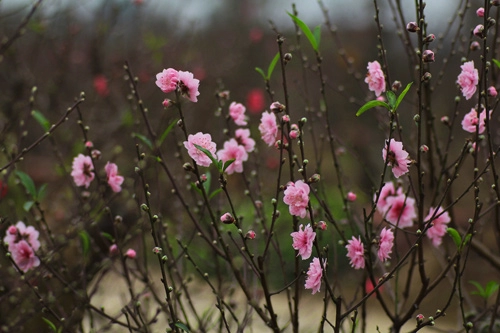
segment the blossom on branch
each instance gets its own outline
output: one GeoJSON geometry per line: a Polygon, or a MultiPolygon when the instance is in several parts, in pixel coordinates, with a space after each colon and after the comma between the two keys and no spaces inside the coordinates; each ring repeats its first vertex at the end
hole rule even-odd
{"type": "Polygon", "coordinates": [[[262,113],[261,122],[258,128],[261,134],[262,139],[268,146],[272,146],[276,141],[278,131],[276,115],[267,111],[262,113]]]}
{"type": "Polygon", "coordinates": [[[72,170],[71,175],[74,181],[77,186],[85,186],[87,189],[95,176],[93,172],[94,168],[92,160],[90,156],[86,156],[82,154],[80,154],[74,158],[72,166],[72,170]]]}
{"type": "Polygon", "coordinates": [[[390,258],[390,253],[392,252],[392,248],[394,243],[394,235],[392,230],[387,228],[383,228],[380,234],[379,245],[379,246],[377,254],[379,259],[383,262],[390,258]]]}
{"type": "Polygon", "coordinates": [[[188,151],[189,156],[195,161],[197,165],[202,166],[209,167],[212,161],[202,150],[198,149],[195,145],[197,145],[209,151],[213,156],[216,151],[216,144],[213,142],[210,134],[206,134],[199,132],[193,135],[191,133],[188,137],[188,140],[183,142],[184,146],[188,151]]]}
{"type": "Polygon", "coordinates": [[[299,216],[303,219],[306,215],[306,209],[308,205],[309,201],[309,195],[310,189],[308,184],[303,182],[302,180],[299,180],[294,183],[293,182],[289,182],[285,191],[283,200],[285,204],[289,205],[289,211],[291,215],[299,216]]]}
{"type": "Polygon", "coordinates": [[[392,167],[392,171],[395,177],[397,178],[409,172],[408,166],[410,162],[409,159],[409,155],[403,148],[402,142],[396,141],[392,139],[387,143],[385,144],[382,153],[383,158],[384,162],[387,160],[388,165],[392,167]]]}
{"type": "Polygon", "coordinates": [[[364,246],[359,236],[357,239],[353,236],[352,235],[352,239],[348,241],[348,243],[346,246],[347,252],[348,250],[347,256],[350,260],[350,264],[353,268],[357,269],[361,269],[365,267],[364,248],[364,246]]]}
{"type": "Polygon", "coordinates": [[[236,125],[243,126],[247,125],[247,121],[245,119],[245,113],[246,109],[244,105],[240,103],[232,102],[229,107],[229,114],[231,118],[232,118],[236,125]]]}
{"type": "MultiPolygon", "coordinates": [[[[321,267],[321,263],[317,257],[315,257],[312,262],[311,262],[308,270],[307,275],[308,276],[305,282],[305,289],[312,289],[312,294],[314,294],[320,291],[321,284],[321,280],[323,275],[323,271],[321,267]]],[[[327,260],[323,258],[323,266],[326,267],[326,264],[327,260]]]]}
{"type": "Polygon", "coordinates": [[[107,177],[107,182],[113,191],[114,192],[120,192],[121,190],[121,185],[124,181],[124,177],[119,175],[118,174],[118,169],[117,165],[113,163],[107,162],[105,169],[107,177]]]}
{"type": "Polygon", "coordinates": [[[426,233],[427,237],[431,240],[434,246],[437,247],[442,243],[442,237],[446,234],[447,225],[451,220],[450,216],[449,216],[448,212],[444,212],[442,207],[435,208],[431,207],[429,210],[429,214],[425,217],[424,221],[427,223],[432,223],[432,226],[428,229],[426,233]]]}
{"type": "Polygon", "coordinates": [[[378,61],[369,62],[367,68],[368,72],[365,79],[365,83],[367,83],[369,87],[369,90],[375,92],[375,94],[378,98],[386,90],[386,86],[385,77],[380,65],[378,61]]]}
{"type": "Polygon", "coordinates": [[[473,96],[476,91],[476,87],[478,84],[479,77],[478,74],[478,70],[474,68],[474,61],[465,62],[461,67],[462,71],[458,76],[457,82],[461,88],[462,93],[464,97],[468,100],[473,96]]]}
{"type": "Polygon", "coordinates": [[[293,243],[292,246],[294,249],[299,251],[297,255],[301,256],[302,260],[308,259],[311,256],[312,252],[313,243],[316,236],[316,234],[310,224],[307,225],[303,231],[303,225],[301,224],[298,231],[290,233],[293,239],[293,243]]]}

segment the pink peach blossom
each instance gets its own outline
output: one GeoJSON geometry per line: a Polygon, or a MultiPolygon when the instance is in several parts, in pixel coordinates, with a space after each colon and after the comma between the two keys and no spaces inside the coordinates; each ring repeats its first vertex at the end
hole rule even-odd
{"type": "MultiPolygon", "coordinates": [[[[403,192],[402,188],[400,187],[396,190],[394,186],[393,182],[386,182],[382,188],[380,192],[379,199],[377,203],[377,209],[383,213],[384,215],[388,206],[386,201],[388,197],[392,196],[401,195],[403,192]]],[[[376,200],[376,195],[375,193],[373,201],[374,200],[376,200]]]]}
{"type": "MultiPolygon", "coordinates": [[[[465,115],[461,123],[463,129],[468,132],[472,133],[476,133],[476,128],[479,123],[478,133],[481,134],[485,131],[485,126],[486,110],[482,109],[484,110],[479,114],[479,119],[478,117],[478,113],[476,109],[472,108],[470,112],[465,115]]],[[[492,111],[490,109],[489,114],[490,114],[490,116],[492,111]]]]}
{"type": "Polygon", "coordinates": [[[125,256],[131,259],[135,259],[136,257],[136,251],[132,249],[128,249],[125,254],[125,256]]]}
{"type": "Polygon", "coordinates": [[[477,9],[476,13],[478,17],[484,17],[484,11],[485,11],[483,7],[481,7],[477,9]]]}
{"type": "Polygon", "coordinates": [[[294,249],[299,251],[297,255],[301,256],[302,260],[308,259],[311,256],[312,252],[313,243],[316,236],[316,234],[309,223],[302,231],[303,225],[301,224],[298,231],[290,233],[293,239],[293,243],[292,246],[294,249]]]}
{"type": "Polygon", "coordinates": [[[487,91],[489,96],[494,97],[496,97],[498,93],[495,87],[494,86],[490,86],[487,91]]]}
{"type": "Polygon", "coordinates": [[[318,228],[324,231],[325,230],[327,229],[327,225],[325,221],[319,221],[317,225],[318,228]]]}
{"type": "Polygon", "coordinates": [[[393,244],[394,240],[394,235],[391,229],[385,228],[383,228],[380,234],[379,244],[379,248],[377,254],[379,259],[383,262],[390,258],[390,254],[392,251],[393,244]]]}
{"type": "Polygon", "coordinates": [[[5,244],[8,244],[8,250],[12,252],[11,247],[15,245],[22,240],[27,241],[30,246],[36,251],[40,248],[40,243],[38,239],[40,233],[32,226],[25,227],[27,226],[21,220],[14,226],[10,226],[7,230],[6,235],[3,240],[5,244]]]}
{"type": "Polygon", "coordinates": [[[40,259],[36,256],[34,251],[32,247],[25,240],[21,240],[10,248],[8,249],[11,253],[13,260],[16,264],[23,272],[27,272],[30,269],[36,267],[40,265],[40,259]]]}
{"type": "MultiPolygon", "coordinates": [[[[305,289],[312,289],[312,294],[314,294],[320,291],[321,284],[321,280],[323,275],[323,271],[321,267],[321,263],[317,257],[315,257],[310,264],[307,274],[308,276],[305,282],[305,289]]],[[[327,260],[323,258],[323,266],[326,267],[327,260]]]]}
{"type": "Polygon", "coordinates": [[[378,61],[373,62],[369,62],[367,68],[368,72],[365,79],[365,83],[367,83],[370,91],[374,91],[378,98],[386,89],[386,84],[384,74],[378,61]]]}
{"type": "Polygon", "coordinates": [[[168,93],[176,90],[179,79],[179,72],[176,70],[172,68],[167,68],[169,69],[165,69],[161,72],[156,75],[156,84],[164,93],[168,93]]]}
{"type": "Polygon", "coordinates": [[[385,216],[385,219],[397,227],[402,228],[411,227],[413,224],[413,220],[417,217],[415,209],[415,199],[408,197],[403,194],[395,196],[391,196],[386,199],[387,204],[385,216]]]}
{"type": "Polygon", "coordinates": [[[235,139],[231,139],[225,142],[222,150],[219,150],[217,153],[218,158],[224,162],[224,163],[234,158],[234,160],[225,171],[227,174],[231,174],[235,172],[239,173],[243,172],[243,162],[248,159],[248,154],[246,151],[244,146],[239,145],[235,139]]]}
{"type": "Polygon", "coordinates": [[[442,207],[435,208],[431,207],[429,210],[429,214],[425,217],[424,221],[433,224],[427,231],[426,235],[432,242],[435,247],[438,247],[442,241],[442,237],[446,234],[447,225],[451,220],[449,216],[448,212],[444,212],[442,207]],[[433,220],[431,219],[435,216],[433,220]]]}
{"type": "Polygon", "coordinates": [[[201,131],[193,135],[191,133],[188,137],[188,140],[183,142],[185,147],[188,151],[189,156],[195,161],[197,165],[202,166],[209,167],[212,161],[205,153],[198,149],[195,145],[202,146],[200,147],[207,149],[213,156],[216,151],[216,144],[213,142],[210,134],[203,134],[201,131]]]}
{"type": "Polygon", "coordinates": [[[229,107],[229,114],[231,118],[232,118],[236,125],[240,126],[244,126],[247,125],[247,121],[245,119],[245,113],[246,109],[244,105],[240,103],[232,102],[229,107]]]}
{"type": "Polygon", "coordinates": [[[105,97],[109,95],[108,81],[106,77],[102,74],[100,74],[95,76],[93,82],[94,88],[98,95],[102,96],[100,97],[105,97]]]}
{"type": "Polygon", "coordinates": [[[357,240],[353,235],[352,239],[348,241],[348,243],[346,246],[347,252],[348,250],[347,256],[350,260],[350,264],[353,268],[357,269],[361,269],[365,267],[364,248],[364,246],[359,236],[357,240]]]}
{"type": "Polygon", "coordinates": [[[306,209],[308,205],[309,201],[309,195],[310,189],[308,184],[303,182],[302,180],[299,180],[294,183],[293,182],[289,182],[284,192],[284,196],[283,200],[285,204],[289,205],[289,211],[291,215],[299,216],[303,219],[306,215],[306,209]]]}
{"type": "Polygon", "coordinates": [[[473,96],[476,91],[476,87],[478,83],[479,78],[477,69],[475,69],[473,60],[465,63],[461,66],[462,72],[458,75],[457,82],[461,88],[463,96],[468,100],[473,96]]]}
{"type": "Polygon", "coordinates": [[[383,158],[384,162],[387,160],[388,165],[392,167],[392,171],[395,177],[398,178],[405,174],[409,171],[408,167],[409,163],[409,155],[403,148],[402,142],[395,141],[394,139],[391,139],[389,143],[389,153],[387,153],[387,141],[384,147],[382,153],[383,158]]]}
{"type": "Polygon", "coordinates": [[[246,234],[246,236],[245,237],[251,240],[255,239],[256,235],[255,231],[251,230],[249,230],[246,234]]]}
{"type": "Polygon", "coordinates": [[[198,90],[200,81],[197,79],[195,79],[192,73],[187,71],[179,71],[178,82],[178,88],[181,95],[186,98],[193,102],[197,102],[197,96],[200,94],[198,90]]]}
{"type": "Polygon", "coordinates": [[[113,163],[108,162],[105,166],[105,170],[107,175],[107,180],[108,184],[114,192],[120,192],[121,190],[121,185],[124,181],[124,177],[118,175],[118,169],[117,165],[113,163]]]}
{"type": "Polygon", "coordinates": [[[346,199],[351,202],[352,202],[356,201],[357,197],[357,196],[353,191],[352,193],[351,191],[347,193],[347,195],[346,199]]]}
{"type": "Polygon", "coordinates": [[[272,146],[276,141],[278,130],[277,125],[277,121],[276,117],[274,113],[270,113],[266,111],[262,113],[261,122],[259,128],[261,135],[263,141],[269,145],[267,146],[272,146]]]}
{"type": "Polygon", "coordinates": [[[473,33],[474,35],[480,38],[483,38],[484,36],[484,27],[481,23],[474,28],[473,33]]]}
{"type": "Polygon", "coordinates": [[[87,189],[95,176],[93,172],[94,168],[91,157],[83,155],[84,154],[80,154],[74,158],[72,166],[72,170],[71,175],[74,181],[77,186],[85,186],[87,189]]]}
{"type": "Polygon", "coordinates": [[[248,153],[252,152],[254,149],[256,143],[255,142],[250,136],[250,130],[248,129],[240,129],[242,128],[235,130],[235,138],[239,145],[243,146],[248,153]]]}

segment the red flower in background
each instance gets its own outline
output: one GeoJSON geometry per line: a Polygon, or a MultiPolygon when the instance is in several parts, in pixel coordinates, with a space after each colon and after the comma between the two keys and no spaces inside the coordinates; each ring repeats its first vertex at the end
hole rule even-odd
{"type": "Polygon", "coordinates": [[[94,77],[93,82],[94,88],[97,94],[102,97],[105,97],[109,95],[108,81],[106,77],[102,74],[99,74],[94,77]]]}
{"type": "Polygon", "coordinates": [[[1,179],[0,182],[0,199],[4,198],[7,195],[8,191],[8,187],[6,183],[4,183],[1,179]]]}
{"type": "Polygon", "coordinates": [[[254,114],[260,114],[263,110],[265,106],[265,102],[264,93],[261,89],[257,88],[250,90],[247,95],[247,99],[246,103],[245,103],[249,111],[254,114]]]}

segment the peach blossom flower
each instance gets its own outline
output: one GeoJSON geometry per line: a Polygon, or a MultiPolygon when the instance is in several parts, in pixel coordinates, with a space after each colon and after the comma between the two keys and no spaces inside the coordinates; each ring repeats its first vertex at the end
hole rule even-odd
{"type": "Polygon", "coordinates": [[[40,265],[40,260],[35,254],[33,249],[24,239],[13,245],[11,249],[9,245],[9,251],[11,252],[12,258],[16,264],[23,272],[27,272],[30,269],[36,267],[40,265]]]}
{"type": "Polygon", "coordinates": [[[168,93],[176,90],[179,79],[179,72],[176,70],[172,68],[167,68],[169,69],[165,69],[161,72],[156,75],[156,84],[164,93],[168,93]]]}
{"type": "Polygon", "coordinates": [[[15,226],[11,225],[7,230],[6,235],[3,240],[5,244],[8,244],[9,251],[11,251],[11,246],[15,246],[19,241],[23,240],[27,241],[30,246],[36,251],[40,248],[40,243],[38,239],[40,233],[32,226],[25,227],[27,226],[20,220],[15,226]]]}
{"type": "Polygon", "coordinates": [[[94,76],[93,82],[94,88],[98,95],[102,96],[100,97],[105,97],[109,95],[108,81],[106,77],[102,74],[101,74],[94,76]]]}
{"type": "Polygon", "coordinates": [[[370,91],[374,91],[378,98],[386,89],[386,84],[384,74],[378,61],[373,62],[369,62],[367,68],[368,72],[365,79],[365,83],[367,83],[370,91]]]}
{"type": "Polygon", "coordinates": [[[194,78],[193,74],[191,72],[183,71],[179,71],[179,80],[178,87],[179,85],[179,90],[182,96],[192,101],[193,102],[197,102],[197,96],[200,94],[198,90],[200,80],[194,78]]]}
{"type": "Polygon", "coordinates": [[[244,105],[240,103],[232,102],[229,107],[229,114],[231,118],[232,118],[236,125],[240,126],[244,126],[247,125],[247,121],[245,119],[245,113],[246,109],[244,105]]]}
{"type": "Polygon", "coordinates": [[[195,144],[204,148],[214,155],[216,151],[216,144],[212,142],[211,134],[204,134],[201,132],[199,132],[194,135],[190,134],[188,137],[188,140],[183,142],[184,146],[188,151],[189,156],[195,161],[197,165],[202,166],[208,167],[213,161],[203,152],[197,148],[196,148],[195,144]]]}
{"type": "MultiPolygon", "coordinates": [[[[379,199],[377,203],[377,209],[383,213],[384,215],[388,206],[386,201],[388,197],[393,196],[399,195],[403,194],[403,191],[401,187],[399,187],[396,192],[393,182],[386,182],[382,188],[380,192],[379,199]]],[[[377,198],[375,193],[373,201],[377,198]]]]}
{"type": "Polygon", "coordinates": [[[276,141],[278,130],[277,125],[277,121],[276,117],[274,113],[270,113],[266,111],[262,113],[261,122],[259,128],[261,135],[262,139],[268,146],[272,146],[276,141]]]}
{"type": "MultiPolygon", "coordinates": [[[[472,108],[470,112],[465,115],[461,123],[463,129],[468,132],[472,133],[476,133],[476,128],[479,123],[479,126],[478,133],[481,134],[485,131],[485,126],[486,110],[482,109],[484,110],[479,114],[479,119],[478,117],[478,113],[476,109],[472,108]]],[[[490,110],[489,115],[492,111],[490,110]]]]}
{"type": "Polygon", "coordinates": [[[132,249],[128,249],[125,254],[125,256],[131,259],[135,259],[136,257],[136,251],[132,249]]]}
{"type": "Polygon", "coordinates": [[[457,83],[460,85],[463,96],[468,100],[473,96],[476,91],[476,87],[478,83],[479,78],[477,69],[475,69],[473,60],[465,63],[460,66],[462,70],[457,79],[457,83]]]}
{"type": "MultiPolygon", "coordinates": [[[[305,282],[305,289],[312,289],[312,294],[314,294],[320,291],[321,283],[321,281],[323,273],[319,259],[315,257],[310,264],[307,274],[308,276],[305,282]]],[[[323,258],[323,266],[326,267],[327,260],[323,258]]]]}
{"type": "Polygon", "coordinates": [[[312,252],[313,243],[316,236],[316,234],[309,223],[302,231],[303,225],[301,224],[298,231],[290,233],[293,239],[293,243],[292,246],[294,249],[299,251],[297,255],[301,256],[302,260],[308,259],[311,256],[312,252]]]}
{"type": "Polygon", "coordinates": [[[240,129],[242,128],[235,130],[235,138],[239,145],[243,146],[248,153],[252,152],[254,150],[255,144],[255,140],[253,140],[250,136],[250,130],[248,129],[240,129]]]}
{"type": "Polygon", "coordinates": [[[361,269],[365,267],[364,248],[364,246],[359,236],[357,240],[353,235],[352,239],[348,241],[348,243],[346,246],[347,252],[348,250],[347,256],[350,260],[350,264],[353,268],[357,269],[361,269]]]}
{"type": "Polygon", "coordinates": [[[413,220],[417,217],[415,209],[415,198],[407,197],[403,194],[396,196],[391,196],[386,199],[387,204],[385,216],[385,219],[396,226],[401,228],[410,227],[413,225],[413,220]]]}
{"type": "Polygon", "coordinates": [[[93,172],[94,168],[91,157],[80,154],[74,158],[72,166],[72,170],[71,175],[73,177],[74,181],[77,186],[85,186],[87,189],[95,176],[93,172]]]}
{"type": "Polygon", "coordinates": [[[395,141],[394,139],[391,139],[389,143],[389,153],[387,153],[387,141],[384,147],[382,152],[383,156],[384,163],[387,158],[388,165],[392,167],[392,171],[395,177],[398,178],[405,174],[409,171],[408,167],[409,161],[409,155],[403,148],[402,142],[395,141]]]}
{"type": "Polygon", "coordinates": [[[487,91],[488,92],[488,96],[495,97],[496,97],[498,93],[495,87],[494,86],[490,86],[487,91]]]}
{"type": "Polygon", "coordinates": [[[255,231],[251,230],[249,230],[246,234],[246,236],[245,237],[251,240],[255,239],[256,235],[255,231]]]}
{"type": "Polygon", "coordinates": [[[391,229],[385,228],[383,228],[380,234],[379,244],[379,248],[377,254],[379,259],[383,262],[390,258],[390,254],[392,251],[393,244],[394,240],[394,235],[391,229]]]}
{"type": "Polygon", "coordinates": [[[309,201],[309,195],[310,189],[308,184],[303,182],[302,180],[299,180],[294,183],[293,182],[289,182],[284,192],[284,196],[283,200],[285,204],[289,205],[289,211],[291,215],[299,216],[303,219],[306,215],[306,209],[308,205],[309,201]]]}
{"type": "Polygon", "coordinates": [[[108,162],[105,166],[105,170],[107,175],[107,181],[109,185],[114,192],[120,192],[121,190],[121,185],[124,181],[124,177],[118,175],[118,169],[117,165],[113,163],[108,162]]]}
{"type": "Polygon", "coordinates": [[[437,247],[442,243],[442,238],[446,232],[447,225],[451,220],[449,216],[448,212],[444,212],[442,207],[435,208],[431,207],[429,210],[429,214],[425,217],[424,221],[433,224],[427,231],[426,235],[432,242],[435,247],[437,247]],[[430,220],[435,216],[433,220],[430,220]]]}
{"type": "Polygon", "coordinates": [[[243,162],[248,160],[248,154],[243,146],[239,145],[235,139],[231,139],[225,142],[222,150],[219,150],[217,153],[218,158],[224,162],[224,163],[234,158],[234,160],[225,171],[227,174],[231,174],[235,172],[239,173],[243,172],[243,162]]]}

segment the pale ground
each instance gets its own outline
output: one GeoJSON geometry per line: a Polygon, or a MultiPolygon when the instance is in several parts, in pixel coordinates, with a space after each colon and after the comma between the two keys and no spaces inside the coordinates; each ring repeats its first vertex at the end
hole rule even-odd
{"type": "MultiPolygon", "coordinates": [[[[129,298],[128,288],[123,278],[116,273],[111,273],[106,276],[101,283],[99,291],[92,299],[92,304],[97,307],[103,307],[108,314],[119,314],[121,306],[126,303],[129,298]]],[[[319,293],[315,295],[304,295],[300,304],[300,332],[308,333],[317,331],[322,312],[322,297],[319,293]]],[[[190,291],[196,296],[196,306],[201,314],[208,309],[213,311],[217,319],[219,313],[215,307],[215,296],[207,289],[202,289],[202,282],[191,283],[190,291]]],[[[372,299],[368,303],[369,308],[367,322],[367,332],[377,332],[377,325],[382,333],[389,332],[390,325],[387,319],[378,306],[376,300],[372,299]]],[[[460,325],[456,318],[457,313],[448,313],[447,316],[437,322],[437,326],[433,328],[425,328],[419,331],[423,333],[428,332],[458,332],[460,325]]],[[[273,303],[281,324],[285,324],[288,317],[288,306],[285,293],[273,296],[273,303]]],[[[256,313],[253,314],[254,321],[250,328],[245,329],[245,332],[271,332],[263,323],[256,313]]],[[[151,332],[166,332],[165,317],[159,316],[159,322],[151,326],[151,332]]],[[[99,332],[128,332],[128,330],[117,325],[113,325],[107,330],[95,330],[99,332]]],[[[94,315],[95,328],[101,328],[109,321],[100,321],[98,315],[94,315]]],[[[244,307],[245,303],[241,294],[232,298],[241,300],[239,304],[240,314],[244,307]]],[[[416,326],[412,319],[410,325],[406,325],[402,332],[407,332],[416,326]]],[[[144,309],[147,308],[147,297],[143,297],[141,301],[144,309]]],[[[334,318],[332,305],[330,308],[330,314],[328,318],[334,318]]],[[[85,328],[86,332],[90,332],[87,320],[85,328]]],[[[155,313],[156,306],[152,306],[150,313],[155,313]]],[[[324,332],[332,332],[331,328],[327,327],[324,332]]],[[[433,314],[422,311],[424,315],[428,316],[433,314]]],[[[163,297],[164,293],[160,291],[158,296],[163,297]]],[[[216,327],[210,332],[219,332],[216,327]]],[[[123,314],[119,319],[125,321],[123,314]]],[[[291,329],[287,329],[283,332],[291,332],[291,329]]],[[[157,287],[161,287],[158,280],[157,287]]],[[[345,332],[352,332],[348,328],[345,332]]],[[[350,320],[346,320],[347,325],[350,320]]],[[[225,328],[222,332],[226,332],[225,328]]]]}

